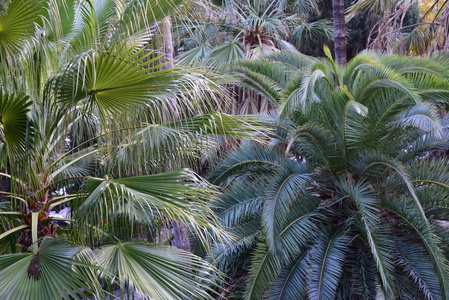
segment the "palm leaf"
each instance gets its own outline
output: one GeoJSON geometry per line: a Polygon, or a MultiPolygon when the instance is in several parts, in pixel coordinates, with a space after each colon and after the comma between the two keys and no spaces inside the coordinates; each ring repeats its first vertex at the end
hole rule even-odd
{"type": "Polygon", "coordinates": [[[183,0],[167,0],[163,1],[153,0],[131,0],[123,12],[119,15],[118,24],[114,34],[116,38],[130,37],[140,32],[153,26],[156,22],[160,21],[165,17],[171,15],[181,4],[183,0]]]}
{"type": "Polygon", "coordinates": [[[417,285],[417,289],[421,291],[425,295],[426,299],[442,299],[441,294],[437,292],[441,290],[439,280],[434,268],[430,261],[430,256],[423,254],[426,252],[419,243],[414,243],[405,239],[399,240],[398,247],[397,260],[399,265],[404,268],[404,270],[407,274],[417,285]]]}
{"type": "Polygon", "coordinates": [[[83,265],[83,263],[74,260],[74,256],[80,251],[80,247],[69,246],[64,239],[58,239],[44,238],[36,255],[32,253],[21,253],[4,255],[0,256],[0,299],[28,299],[32,300],[57,299],[61,298],[69,300],[71,296],[77,299],[79,295],[87,299],[81,288],[89,290],[89,283],[87,279],[76,273],[72,269],[75,264],[83,265]]]}
{"type": "Polygon", "coordinates": [[[309,284],[308,289],[308,294],[310,299],[333,299],[335,298],[338,286],[341,279],[346,253],[346,246],[348,242],[348,238],[344,234],[336,232],[323,237],[317,241],[310,251],[311,260],[309,284]]]}
{"type": "Polygon", "coordinates": [[[140,176],[118,179],[106,179],[90,178],[90,190],[86,199],[81,199],[79,206],[74,213],[74,218],[78,221],[75,230],[81,230],[81,225],[86,225],[88,233],[97,232],[93,226],[112,233],[125,231],[130,239],[133,233],[138,233],[139,225],[157,228],[158,224],[165,223],[169,219],[179,220],[185,222],[200,236],[204,235],[203,229],[208,229],[218,237],[222,237],[221,231],[217,230],[215,217],[209,206],[205,203],[205,199],[210,199],[215,191],[195,174],[188,170],[176,171],[152,175],[140,176]]]}
{"type": "Polygon", "coordinates": [[[24,41],[28,39],[33,35],[35,28],[35,21],[36,23],[43,12],[44,7],[42,1],[38,0],[16,0],[11,2],[8,6],[6,13],[0,15],[0,52],[2,55],[14,55],[20,51],[21,51],[24,41]]]}
{"type": "Polygon", "coordinates": [[[6,145],[9,151],[9,155],[20,157],[24,155],[25,148],[27,143],[27,139],[31,137],[29,120],[27,114],[31,103],[28,96],[18,95],[10,95],[1,93],[0,96],[0,121],[1,125],[0,132],[0,138],[6,145]]]}
{"type": "Polygon", "coordinates": [[[150,58],[154,53],[143,48],[137,49],[133,46],[124,50],[122,45],[115,50],[108,50],[88,53],[80,56],[67,67],[65,73],[54,78],[58,101],[66,105],[72,105],[85,98],[87,107],[98,107],[99,111],[105,116],[135,109],[143,104],[153,102],[162,97],[174,94],[173,89],[179,90],[174,84],[176,79],[180,78],[181,74],[180,70],[168,70],[155,72],[159,66],[157,62],[158,58],[150,58]],[[151,66],[154,62],[157,66],[151,66]]]}
{"type": "Polygon", "coordinates": [[[203,260],[187,252],[171,247],[150,246],[137,242],[128,242],[115,245],[103,246],[97,253],[98,261],[101,268],[107,271],[105,274],[106,279],[111,273],[121,285],[122,289],[126,286],[129,290],[136,290],[138,294],[146,296],[156,300],[193,298],[198,299],[215,299],[207,293],[212,290],[213,283],[210,278],[214,278],[215,274],[213,268],[203,260]]]}
{"type": "Polygon", "coordinates": [[[265,295],[264,299],[271,300],[300,300],[305,299],[307,292],[307,282],[309,273],[310,259],[311,259],[309,250],[302,252],[292,263],[283,268],[280,274],[270,285],[265,295]]]}
{"type": "Polygon", "coordinates": [[[257,300],[261,299],[264,292],[268,287],[270,282],[275,279],[277,275],[281,270],[282,265],[279,257],[272,254],[264,243],[260,242],[253,254],[251,267],[250,274],[244,295],[244,299],[249,300],[257,300]]]}

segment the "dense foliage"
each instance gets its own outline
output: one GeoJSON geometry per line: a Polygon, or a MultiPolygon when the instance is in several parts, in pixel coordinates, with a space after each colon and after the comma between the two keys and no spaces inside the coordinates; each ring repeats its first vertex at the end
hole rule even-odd
{"type": "Polygon", "coordinates": [[[449,188],[448,149],[449,65],[447,29],[449,10],[447,0],[428,3],[404,0],[361,0],[346,4],[346,22],[343,0],[236,0],[216,1],[146,0],[0,0],[0,299],[111,299],[197,299],[449,299],[449,188]],[[367,46],[378,52],[361,51],[367,46]],[[429,58],[412,58],[427,53],[429,58]],[[335,45],[335,52],[323,44],[335,45]],[[385,54],[400,53],[410,57],[385,54]]]}
{"type": "Polygon", "coordinates": [[[154,29],[153,24],[173,11],[179,3],[150,1],[63,1],[13,0],[0,18],[1,91],[0,96],[1,154],[4,171],[1,175],[10,180],[11,192],[3,191],[0,206],[0,299],[51,299],[94,296],[103,300],[112,290],[147,295],[152,299],[213,298],[207,291],[211,291],[217,276],[212,266],[193,254],[163,245],[169,242],[160,235],[164,227],[173,222],[184,224],[206,245],[211,239],[226,238],[206,200],[214,197],[216,189],[189,169],[203,160],[216,141],[209,134],[251,138],[252,125],[239,118],[211,111],[220,105],[219,87],[198,70],[187,68],[162,68],[161,56],[150,48],[149,39],[154,29]],[[54,210],[69,205],[70,213],[66,216],[57,215],[54,210]]]}
{"type": "Polygon", "coordinates": [[[264,94],[277,109],[277,114],[271,116],[275,132],[266,145],[247,142],[221,162],[212,173],[210,180],[226,188],[218,204],[217,213],[223,225],[230,229],[238,239],[226,249],[216,248],[221,269],[237,276],[247,276],[240,267],[251,252],[250,269],[244,295],[244,299],[375,299],[380,296],[389,299],[446,299],[449,294],[447,260],[448,232],[442,220],[447,220],[449,171],[447,158],[435,156],[435,151],[449,146],[447,120],[440,117],[439,111],[449,100],[448,56],[435,57],[431,60],[381,56],[371,53],[356,56],[343,70],[330,59],[319,60],[293,52],[284,52],[258,61],[242,61],[235,68],[244,84],[264,94]]]}

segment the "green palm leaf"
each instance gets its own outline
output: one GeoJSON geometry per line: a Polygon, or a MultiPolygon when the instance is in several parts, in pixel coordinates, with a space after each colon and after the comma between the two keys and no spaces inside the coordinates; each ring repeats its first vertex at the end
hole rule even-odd
{"type": "MultiPolygon", "coordinates": [[[[91,226],[96,226],[112,233],[123,231],[128,232],[128,239],[136,229],[137,224],[150,225],[156,227],[170,219],[179,220],[185,222],[195,231],[202,234],[201,230],[205,228],[215,231],[215,217],[210,208],[204,201],[212,197],[215,192],[206,182],[201,180],[197,175],[188,170],[182,170],[158,174],[117,179],[106,179],[90,178],[90,190],[86,200],[80,200],[81,204],[75,211],[74,217],[79,225],[85,224],[87,228],[91,226]],[[102,228],[105,224],[109,226],[102,228]]],[[[93,229],[86,229],[91,232],[93,229]]]]}
{"type": "Polygon", "coordinates": [[[143,48],[137,50],[134,46],[124,49],[122,44],[115,50],[93,51],[79,57],[67,67],[65,73],[55,78],[55,83],[57,91],[57,98],[60,103],[71,105],[85,98],[87,105],[93,108],[98,107],[99,111],[105,116],[135,109],[143,104],[149,104],[169,95],[174,95],[179,89],[175,83],[180,84],[176,80],[182,76],[182,70],[173,70],[155,71],[161,66],[157,64],[159,57],[152,58],[154,53],[143,48]]]}
{"type": "Polygon", "coordinates": [[[437,292],[441,290],[437,274],[430,261],[430,256],[423,254],[426,252],[419,243],[414,243],[407,240],[403,239],[398,242],[398,265],[402,266],[409,277],[418,285],[417,288],[419,290],[425,295],[426,299],[442,299],[441,295],[437,292]]]}
{"type": "Polygon", "coordinates": [[[310,259],[310,251],[308,250],[302,253],[291,263],[287,267],[283,268],[279,276],[272,282],[265,295],[266,299],[271,300],[301,300],[305,298],[307,294],[307,280],[309,273],[310,259]]]}
{"type": "Polygon", "coordinates": [[[136,290],[140,295],[144,295],[156,300],[177,299],[193,298],[196,299],[215,299],[207,293],[212,290],[213,282],[210,278],[214,279],[215,274],[213,268],[203,260],[190,253],[171,247],[150,246],[137,242],[128,242],[115,245],[103,246],[97,253],[99,266],[108,273],[105,273],[106,279],[111,273],[122,286],[132,290],[136,290]]]}
{"type": "Polygon", "coordinates": [[[169,0],[165,1],[151,0],[131,0],[123,12],[119,15],[118,24],[114,34],[115,38],[131,37],[150,27],[167,16],[171,15],[181,4],[183,0],[169,0]]]}
{"type": "Polygon", "coordinates": [[[15,156],[22,156],[24,153],[27,139],[31,137],[29,121],[27,114],[31,103],[28,96],[18,95],[11,95],[0,93],[0,121],[1,125],[0,132],[0,138],[6,145],[9,150],[10,155],[15,156]]]}
{"type": "Polygon", "coordinates": [[[28,299],[32,300],[57,299],[70,299],[70,296],[77,298],[80,294],[85,300],[87,298],[80,288],[89,289],[89,283],[87,279],[78,274],[73,271],[73,265],[84,265],[83,263],[74,260],[74,256],[80,251],[80,247],[69,246],[64,239],[58,239],[44,238],[36,255],[32,253],[21,253],[4,255],[0,256],[0,299],[28,299]]]}
{"type": "Polygon", "coordinates": [[[429,224],[422,220],[421,216],[414,210],[410,209],[408,205],[401,204],[395,201],[387,200],[382,203],[384,207],[398,216],[403,222],[417,234],[431,259],[432,265],[437,275],[440,286],[440,292],[443,299],[449,297],[448,287],[449,289],[449,281],[447,265],[447,260],[440,246],[441,242],[437,235],[433,232],[432,228],[429,224]]]}
{"type": "Polygon", "coordinates": [[[342,276],[343,269],[346,253],[346,246],[349,240],[344,234],[336,232],[338,233],[331,233],[326,236],[324,236],[314,245],[310,251],[311,260],[309,284],[308,289],[309,298],[314,299],[334,299],[336,296],[337,289],[342,276]]]}
{"type": "Polygon", "coordinates": [[[246,288],[244,299],[249,300],[257,300],[261,299],[264,292],[269,285],[272,280],[276,278],[277,274],[281,271],[282,264],[278,256],[273,255],[268,249],[266,245],[262,242],[260,242],[253,254],[251,267],[250,274],[246,288]]]}
{"type": "Polygon", "coordinates": [[[13,0],[8,6],[6,13],[0,15],[0,52],[2,55],[13,55],[22,49],[23,43],[32,36],[35,29],[35,22],[37,22],[43,12],[43,2],[40,0],[13,0]]]}

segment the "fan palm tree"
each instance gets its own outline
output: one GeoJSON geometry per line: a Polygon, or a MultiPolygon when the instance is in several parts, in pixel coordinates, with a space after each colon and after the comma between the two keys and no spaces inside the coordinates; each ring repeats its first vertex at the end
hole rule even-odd
{"type": "MultiPolygon", "coordinates": [[[[286,49],[299,49],[307,52],[312,46],[310,42],[312,40],[318,44],[332,41],[333,35],[332,23],[323,19],[311,21],[317,13],[317,2],[313,0],[299,1],[281,1],[277,0],[267,1],[239,1],[212,1],[214,5],[195,2],[185,8],[189,12],[188,16],[179,14],[174,23],[175,48],[178,55],[175,58],[179,65],[203,65],[221,72],[229,73],[229,69],[233,62],[246,58],[254,59],[261,56],[286,49]]],[[[253,92],[238,88],[233,76],[227,76],[224,83],[228,85],[230,93],[235,99],[230,111],[234,114],[251,114],[264,112],[269,108],[269,104],[253,92]]]]}
{"type": "Polygon", "coordinates": [[[180,38],[177,47],[182,47],[183,53],[178,57],[182,63],[196,63],[200,62],[221,70],[228,69],[230,62],[244,58],[256,58],[286,48],[296,47],[301,49],[306,47],[307,38],[316,39],[323,37],[328,41],[332,40],[333,33],[331,24],[325,20],[320,20],[313,22],[308,22],[317,9],[317,3],[313,1],[284,1],[274,0],[272,1],[222,1],[214,2],[218,7],[206,7],[207,11],[203,12],[195,6],[197,13],[194,20],[184,18],[180,20],[177,32],[180,38]]]}
{"type": "Polygon", "coordinates": [[[449,299],[449,279],[447,255],[449,233],[446,226],[449,195],[449,172],[447,159],[435,156],[435,151],[449,146],[447,120],[439,118],[438,108],[449,101],[449,80],[448,59],[443,56],[432,59],[413,59],[396,56],[381,56],[371,53],[359,54],[342,69],[333,61],[327,48],[327,58],[319,60],[293,52],[274,54],[262,60],[242,61],[234,70],[241,75],[242,83],[267,97],[278,111],[271,116],[274,132],[267,144],[248,142],[220,162],[210,176],[210,180],[225,187],[215,209],[221,221],[237,239],[235,243],[216,245],[213,252],[217,268],[234,276],[235,281],[245,280],[244,299],[449,299]],[[250,265],[250,272],[237,267],[250,265]]]}
{"type": "Polygon", "coordinates": [[[202,259],[190,253],[165,245],[159,233],[163,227],[172,222],[183,222],[204,242],[225,237],[206,201],[214,197],[217,190],[190,169],[204,160],[217,141],[213,136],[251,137],[258,128],[251,119],[237,118],[212,111],[221,105],[220,88],[204,75],[203,70],[188,68],[165,68],[161,56],[151,49],[151,37],[158,21],[175,11],[181,1],[121,0],[74,1],[58,0],[15,0],[6,5],[0,17],[0,135],[3,176],[10,179],[12,192],[1,192],[0,217],[0,299],[34,299],[105,298],[116,289],[120,289],[122,299],[125,293],[142,295],[154,299],[212,299],[211,293],[218,277],[214,269],[202,259]],[[72,212],[67,216],[56,216],[53,210],[69,205],[72,212]],[[67,225],[58,226],[58,221],[67,225]]]}

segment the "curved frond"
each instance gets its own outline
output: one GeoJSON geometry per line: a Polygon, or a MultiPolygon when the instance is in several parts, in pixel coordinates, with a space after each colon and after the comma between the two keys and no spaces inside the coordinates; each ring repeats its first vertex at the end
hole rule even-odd
{"type": "Polygon", "coordinates": [[[343,265],[345,260],[347,244],[349,240],[344,234],[336,232],[320,238],[310,251],[311,262],[310,263],[310,273],[308,283],[308,294],[310,299],[332,299],[336,298],[337,290],[343,271],[343,265]]]}

